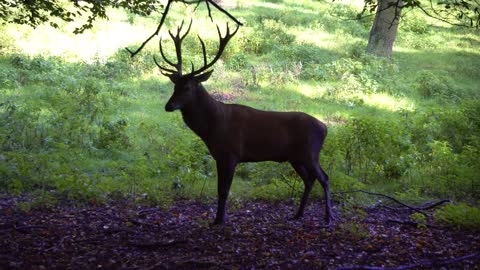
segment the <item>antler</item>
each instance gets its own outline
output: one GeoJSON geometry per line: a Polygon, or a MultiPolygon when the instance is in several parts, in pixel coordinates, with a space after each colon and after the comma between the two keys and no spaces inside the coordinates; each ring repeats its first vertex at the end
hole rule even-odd
{"type": "MultiPolygon", "coordinates": [[[[162,45],[162,41],[160,38],[159,47],[161,55],[165,62],[171,66],[176,69],[162,67],[157,61],[154,56],[154,61],[157,66],[164,72],[161,73],[167,76],[176,75],[182,76],[182,63],[181,48],[181,44],[183,40],[188,34],[191,28],[192,20],[185,34],[181,35],[180,34],[184,24],[183,20],[181,26],[177,28],[177,34],[174,36],[170,30],[169,33],[173,41],[175,46],[177,59],[177,63],[174,63],[168,59],[165,55],[163,51],[162,45]]],[[[220,39],[218,52],[211,62],[207,63],[206,47],[204,42],[200,36],[198,36],[202,47],[203,59],[204,64],[202,68],[195,70],[194,66],[192,61],[192,69],[191,73],[186,74],[185,76],[195,76],[200,74],[206,71],[214,65],[220,58],[230,39],[236,34],[238,30],[240,25],[237,25],[236,29],[230,34],[230,29],[227,23],[225,36],[222,36],[219,26],[217,24],[217,31],[220,39]]]]}
{"type": "Polygon", "coordinates": [[[200,74],[204,72],[214,65],[216,61],[218,61],[220,58],[230,39],[236,34],[239,28],[239,27],[238,23],[234,32],[230,34],[230,29],[227,22],[227,27],[226,25],[227,30],[225,35],[223,38],[220,29],[218,25],[216,26],[220,41],[219,46],[218,52],[214,58],[211,62],[207,64],[206,48],[204,41],[200,38],[202,37],[198,36],[202,46],[202,50],[204,62],[204,66],[198,70],[194,70],[193,63],[192,66],[192,72],[187,75],[190,75],[195,76],[200,74]]]}
{"type": "Polygon", "coordinates": [[[181,46],[182,42],[189,32],[190,31],[193,20],[191,20],[187,30],[182,36],[180,34],[184,25],[184,21],[182,21],[181,26],[177,28],[177,32],[175,36],[169,30],[169,34],[173,41],[175,46],[176,53],[177,59],[177,63],[174,63],[168,59],[165,55],[163,51],[162,44],[161,38],[159,42],[159,47],[162,58],[164,59],[166,63],[175,68],[176,69],[167,68],[160,65],[154,56],[154,61],[157,66],[163,71],[162,73],[167,76],[175,74],[182,75],[182,63],[181,46]]]}

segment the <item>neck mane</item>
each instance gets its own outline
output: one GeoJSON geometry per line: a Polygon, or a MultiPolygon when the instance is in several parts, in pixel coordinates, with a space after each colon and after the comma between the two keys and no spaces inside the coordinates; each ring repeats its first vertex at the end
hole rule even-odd
{"type": "Polygon", "coordinates": [[[199,84],[197,89],[195,89],[195,96],[192,102],[188,104],[181,110],[184,122],[186,123],[188,127],[204,140],[208,139],[210,133],[216,128],[215,124],[218,115],[221,110],[221,103],[212,98],[201,84],[199,84]]]}

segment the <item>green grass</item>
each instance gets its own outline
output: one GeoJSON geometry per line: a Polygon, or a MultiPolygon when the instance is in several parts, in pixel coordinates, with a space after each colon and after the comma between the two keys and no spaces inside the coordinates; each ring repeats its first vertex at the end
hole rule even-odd
{"type": "MultiPolygon", "coordinates": [[[[455,28],[424,17],[419,12],[411,12],[402,20],[392,62],[363,54],[372,18],[356,21],[340,19],[355,14],[360,6],[326,2],[285,0],[281,1],[255,1],[241,4],[229,10],[245,23],[228,47],[206,87],[211,92],[227,94],[234,97],[233,102],[267,110],[308,112],[329,125],[329,134],[322,156],[322,163],[331,177],[333,190],[338,191],[362,187],[410,198],[445,197],[478,204],[480,184],[477,174],[480,168],[480,103],[479,99],[480,71],[480,37],[477,30],[455,28]]],[[[104,202],[112,198],[131,196],[144,202],[167,203],[176,198],[214,198],[216,190],[215,165],[205,146],[184,124],[179,113],[165,113],[164,106],[172,91],[172,86],[153,64],[152,55],[158,55],[156,40],[131,60],[123,47],[135,48],[155,29],[159,14],[147,19],[112,9],[109,21],[99,22],[91,32],[77,36],[71,34],[72,25],[64,25],[60,32],[44,25],[36,29],[20,26],[1,26],[0,75],[0,189],[7,192],[55,191],[62,196],[82,201],[104,202]]],[[[298,198],[303,186],[288,164],[242,164],[238,169],[231,196],[238,199],[279,199],[298,198]]],[[[185,40],[185,58],[199,65],[201,48],[195,34],[200,33],[210,49],[217,46],[216,30],[207,18],[205,9],[198,9],[192,35],[185,40]]],[[[172,28],[192,12],[178,5],[167,22],[172,28]]],[[[173,57],[173,44],[166,38],[165,49],[173,57]]],[[[321,188],[317,185],[313,196],[322,196],[321,188]]],[[[220,25],[227,19],[214,15],[220,25]]]]}

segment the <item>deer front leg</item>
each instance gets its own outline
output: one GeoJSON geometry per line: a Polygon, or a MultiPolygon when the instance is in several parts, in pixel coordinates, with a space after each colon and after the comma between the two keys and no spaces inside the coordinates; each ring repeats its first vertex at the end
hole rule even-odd
{"type": "Polygon", "coordinates": [[[220,225],[225,223],[226,209],[226,203],[229,192],[233,178],[234,172],[237,165],[235,161],[226,159],[227,160],[218,160],[216,166],[217,164],[218,184],[218,205],[217,212],[215,220],[213,224],[216,225],[220,225]]]}

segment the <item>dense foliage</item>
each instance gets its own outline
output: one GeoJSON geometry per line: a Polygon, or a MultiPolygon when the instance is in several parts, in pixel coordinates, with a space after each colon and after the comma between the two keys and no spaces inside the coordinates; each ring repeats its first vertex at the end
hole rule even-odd
{"type": "Polygon", "coordinates": [[[94,0],[72,1],[46,0],[26,0],[22,1],[8,0],[0,2],[0,18],[3,23],[11,23],[28,25],[35,28],[44,23],[48,23],[53,27],[58,28],[62,22],[75,22],[79,24],[74,31],[76,33],[82,33],[87,29],[91,29],[96,20],[100,18],[107,18],[106,8],[111,7],[124,8],[132,12],[139,14],[146,15],[150,14],[154,11],[159,11],[164,6],[158,1],[141,1],[113,0],[100,1],[94,0]]]}
{"type": "MultiPolygon", "coordinates": [[[[333,192],[359,188],[388,192],[409,199],[440,197],[478,204],[480,189],[480,141],[479,56],[480,38],[474,30],[452,28],[426,18],[420,13],[410,13],[402,23],[393,62],[362,54],[371,22],[369,18],[359,21],[341,21],[338,16],[358,13],[356,7],[308,1],[253,2],[230,9],[246,24],[232,41],[221,62],[217,63],[212,81],[206,86],[216,97],[262,109],[306,111],[329,124],[329,133],[321,160],[331,178],[333,192]]],[[[203,143],[183,124],[180,114],[164,112],[163,107],[171,92],[171,85],[154,67],[151,55],[158,52],[154,43],[132,60],[119,43],[116,53],[108,54],[99,49],[103,44],[96,36],[127,36],[124,32],[154,27],[157,21],[119,10],[110,12],[111,21],[102,23],[84,36],[70,36],[67,25],[60,25],[64,33],[43,26],[35,30],[18,26],[2,26],[0,67],[0,189],[7,192],[54,191],[60,196],[93,202],[102,202],[111,198],[131,196],[138,200],[166,203],[177,197],[214,197],[216,189],[215,167],[203,143]],[[40,39],[50,35],[75,42],[89,38],[98,48],[73,47],[57,57],[58,41],[40,39]],[[79,55],[90,49],[94,50],[90,56],[79,55]]],[[[233,200],[240,198],[280,199],[297,198],[302,190],[302,184],[287,164],[243,164],[237,171],[232,192],[233,200]]],[[[195,22],[199,28],[214,34],[204,37],[208,47],[217,44],[214,27],[206,17],[195,22]]],[[[200,62],[198,39],[185,39],[185,48],[200,62]]],[[[141,38],[128,41],[134,45],[143,42],[141,38]]],[[[449,211],[438,217],[447,221],[449,211]]],[[[171,13],[179,19],[185,14],[171,13]]],[[[168,44],[165,51],[172,51],[173,46],[168,44]]],[[[167,24],[171,28],[176,23],[170,20],[167,24]]],[[[318,198],[320,189],[314,191],[318,198]]]]}
{"type": "MultiPolygon", "coordinates": [[[[480,4],[475,0],[457,0],[435,1],[430,0],[426,1],[410,0],[403,0],[401,1],[389,1],[389,6],[400,6],[404,9],[417,9],[422,11],[426,15],[430,17],[453,25],[462,26],[474,27],[478,28],[480,25],[480,4]]],[[[365,0],[362,12],[358,14],[358,17],[362,17],[368,12],[372,13],[377,11],[377,7],[381,0],[365,0]]]]}
{"type": "MultiPolygon", "coordinates": [[[[167,2],[166,0],[138,0],[134,1],[122,0],[105,0],[101,1],[93,0],[85,0],[81,1],[73,0],[25,0],[21,1],[5,0],[0,3],[0,19],[5,23],[23,24],[36,27],[44,23],[48,23],[52,26],[58,28],[60,22],[71,22],[77,20],[84,20],[73,32],[80,33],[91,28],[97,19],[108,18],[106,10],[110,7],[126,9],[134,13],[144,15],[148,15],[154,12],[163,12],[167,2]]],[[[475,0],[456,0],[438,1],[430,0],[426,1],[408,0],[401,1],[391,1],[389,6],[400,6],[406,9],[417,9],[422,11],[426,15],[436,19],[456,25],[474,27],[478,28],[480,24],[480,8],[479,3],[475,0]]],[[[369,12],[374,13],[379,4],[379,0],[363,0],[363,10],[350,18],[360,18],[369,12]]],[[[209,3],[222,2],[224,1],[204,0],[173,0],[176,2],[182,2],[188,4],[197,4],[202,2],[209,3]]]]}

